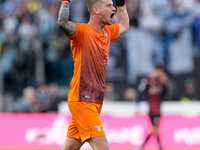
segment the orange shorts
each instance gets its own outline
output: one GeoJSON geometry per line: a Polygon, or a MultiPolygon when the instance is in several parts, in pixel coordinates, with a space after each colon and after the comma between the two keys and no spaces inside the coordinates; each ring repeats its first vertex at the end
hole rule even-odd
{"type": "Polygon", "coordinates": [[[105,136],[105,132],[103,128],[101,119],[100,118],[100,114],[102,106],[102,104],[98,104],[89,102],[70,102],[69,100],[68,104],[70,111],[72,115],[72,119],[68,129],[67,136],[72,138],[81,139],[83,143],[84,142],[89,139],[92,138],[96,137],[105,136]]]}

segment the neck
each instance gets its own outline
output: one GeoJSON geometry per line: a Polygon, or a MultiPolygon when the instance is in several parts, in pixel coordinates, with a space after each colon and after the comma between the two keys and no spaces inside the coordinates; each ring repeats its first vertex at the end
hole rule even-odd
{"type": "Polygon", "coordinates": [[[105,26],[106,25],[102,23],[99,18],[95,16],[91,16],[89,22],[87,23],[98,31],[98,32],[103,33],[103,30],[105,26]]]}

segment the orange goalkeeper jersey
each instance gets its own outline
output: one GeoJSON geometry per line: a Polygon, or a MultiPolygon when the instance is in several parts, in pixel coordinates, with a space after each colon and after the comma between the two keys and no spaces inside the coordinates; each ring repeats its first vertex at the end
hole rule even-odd
{"type": "Polygon", "coordinates": [[[102,104],[103,102],[105,87],[105,82],[107,65],[107,61],[109,56],[109,52],[110,42],[118,37],[119,31],[119,24],[114,24],[109,26],[105,26],[102,34],[88,24],[80,23],[75,23],[76,27],[76,31],[75,35],[67,37],[71,40],[71,48],[73,56],[75,62],[74,67],[74,74],[71,81],[70,86],[70,91],[68,95],[68,101],[75,101],[90,102],[102,104]]]}

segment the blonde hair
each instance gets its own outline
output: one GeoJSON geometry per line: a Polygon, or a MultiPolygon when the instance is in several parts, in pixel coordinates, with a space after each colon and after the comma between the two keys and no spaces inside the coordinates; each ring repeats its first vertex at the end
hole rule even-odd
{"type": "Polygon", "coordinates": [[[92,12],[92,7],[97,3],[101,2],[103,0],[88,0],[87,3],[87,8],[90,13],[92,12]]]}

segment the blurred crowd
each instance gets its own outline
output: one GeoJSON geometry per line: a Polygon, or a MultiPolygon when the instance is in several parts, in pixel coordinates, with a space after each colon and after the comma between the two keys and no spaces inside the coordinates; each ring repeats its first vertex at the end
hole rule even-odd
{"type": "Polygon", "coordinates": [[[22,95],[18,100],[13,107],[12,111],[15,112],[44,112],[57,111],[57,105],[59,101],[58,88],[57,84],[53,83],[48,86],[44,84],[41,84],[36,90],[34,87],[30,86],[25,87],[23,90],[22,95]]]}
{"type": "MultiPolygon", "coordinates": [[[[172,91],[174,91],[169,98],[172,100],[179,100],[183,97],[187,100],[188,91],[193,93],[192,99],[196,100],[200,97],[195,96],[196,89],[198,84],[197,79],[188,77],[184,79],[182,86],[176,84],[176,77],[186,74],[191,74],[195,72],[196,66],[194,62],[194,57],[199,59],[200,41],[200,0],[126,0],[127,7],[130,20],[130,27],[129,31],[119,38],[111,43],[110,54],[107,71],[107,87],[105,95],[105,99],[110,100],[134,100],[137,96],[137,86],[140,78],[148,76],[154,69],[157,64],[161,65],[167,70],[171,83],[172,91]],[[182,90],[184,94],[180,95],[177,91],[182,90]]],[[[3,88],[3,93],[11,93],[17,103],[17,107],[15,107],[15,111],[21,110],[30,103],[29,111],[46,111],[53,102],[50,91],[46,89],[51,89],[52,84],[57,87],[67,86],[68,88],[73,72],[73,61],[69,41],[63,34],[57,25],[57,18],[61,0],[0,0],[0,79],[3,73],[3,83],[0,84],[3,88]],[[46,88],[45,94],[39,94],[46,88]]],[[[87,23],[89,19],[89,13],[86,8],[86,4],[87,0],[71,0],[70,11],[70,20],[77,22],[82,22],[87,23]]]]}

